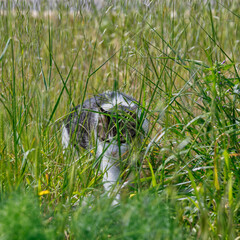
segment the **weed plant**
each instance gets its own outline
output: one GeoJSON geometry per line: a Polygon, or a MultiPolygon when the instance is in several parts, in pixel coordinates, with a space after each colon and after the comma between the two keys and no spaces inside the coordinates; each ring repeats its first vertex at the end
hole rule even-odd
{"type": "Polygon", "coordinates": [[[0,6],[0,192],[0,239],[180,239],[236,239],[240,233],[240,196],[239,192],[240,178],[240,96],[239,65],[240,59],[239,2],[235,0],[227,1],[164,1],[108,1],[99,9],[93,5],[87,9],[80,4],[72,8],[60,1],[50,12],[46,1],[42,2],[38,11],[33,11],[24,1],[13,6],[12,1],[0,6]],[[131,189],[126,190],[120,206],[113,208],[104,197],[100,174],[96,167],[96,160],[92,154],[82,150],[78,157],[73,151],[64,156],[61,144],[61,121],[72,108],[95,94],[116,88],[134,97],[142,103],[150,123],[149,133],[140,148],[135,149],[134,158],[143,157],[131,189]],[[91,205],[85,202],[92,197],[91,205]],[[35,196],[29,198],[29,192],[35,196]]]}

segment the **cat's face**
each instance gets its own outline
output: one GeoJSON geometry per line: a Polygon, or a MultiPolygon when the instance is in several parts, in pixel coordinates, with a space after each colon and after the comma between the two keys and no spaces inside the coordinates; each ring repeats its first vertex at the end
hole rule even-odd
{"type": "Polygon", "coordinates": [[[137,123],[136,112],[132,111],[127,111],[109,112],[105,111],[101,114],[99,114],[99,116],[97,128],[97,136],[100,141],[108,143],[115,142],[117,142],[121,144],[128,143],[128,144],[132,142],[133,138],[135,138],[135,137],[137,133],[137,123]]]}
{"type": "Polygon", "coordinates": [[[100,153],[104,147],[105,149],[105,154],[112,157],[119,158],[120,153],[121,151],[121,158],[125,158],[130,145],[134,139],[137,135],[138,127],[136,111],[124,109],[125,110],[111,111],[103,111],[99,114],[98,118],[97,131],[98,145],[99,143],[98,149],[100,153]]]}
{"type": "Polygon", "coordinates": [[[143,116],[141,116],[142,110],[138,103],[135,99],[124,94],[119,92],[106,92],[105,95],[105,100],[98,107],[99,112],[97,121],[96,134],[98,141],[107,144],[114,144],[120,146],[125,144],[130,145],[137,136],[143,137],[147,133],[148,129],[148,122],[146,118],[141,124],[140,122],[140,118],[143,119],[143,116]]]}

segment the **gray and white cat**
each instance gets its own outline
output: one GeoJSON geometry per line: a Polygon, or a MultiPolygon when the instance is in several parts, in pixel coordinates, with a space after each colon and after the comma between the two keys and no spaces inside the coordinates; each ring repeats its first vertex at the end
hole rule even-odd
{"type": "MultiPolygon", "coordinates": [[[[120,169],[121,161],[127,158],[129,150],[133,141],[137,138],[141,141],[148,130],[148,121],[145,117],[140,105],[135,99],[127,95],[117,91],[112,92],[108,91],[97,95],[85,101],[83,104],[78,106],[73,109],[64,122],[62,134],[62,143],[64,148],[67,148],[70,144],[76,147],[81,147],[85,149],[91,149],[92,147],[96,147],[96,157],[101,159],[101,163],[100,168],[103,173],[103,183],[105,191],[110,195],[120,177],[121,172],[120,169]]],[[[113,204],[116,204],[119,200],[120,196],[118,192],[113,204]]]]}

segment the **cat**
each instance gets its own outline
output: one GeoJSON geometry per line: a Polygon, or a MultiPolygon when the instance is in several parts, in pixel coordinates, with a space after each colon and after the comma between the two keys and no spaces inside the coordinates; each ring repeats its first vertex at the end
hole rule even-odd
{"type": "MultiPolygon", "coordinates": [[[[122,161],[127,158],[128,152],[131,147],[132,142],[136,139],[140,139],[140,143],[148,131],[148,127],[149,123],[141,106],[136,99],[118,91],[107,91],[88,99],[81,105],[75,107],[64,121],[62,133],[62,140],[63,148],[66,149],[70,144],[78,148],[90,149],[96,146],[96,157],[101,159],[100,168],[103,173],[103,185],[105,190],[110,197],[112,191],[120,179],[121,170],[120,166],[122,161]]],[[[116,195],[113,204],[114,205],[118,203],[120,199],[120,193],[115,191],[116,195]]]]}

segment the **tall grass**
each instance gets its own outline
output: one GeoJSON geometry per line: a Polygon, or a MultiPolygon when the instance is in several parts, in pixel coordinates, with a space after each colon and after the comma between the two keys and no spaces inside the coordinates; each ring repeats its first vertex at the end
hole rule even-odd
{"type": "MultiPolygon", "coordinates": [[[[146,4],[137,1],[133,3],[126,1],[110,2],[100,9],[94,8],[86,10],[80,7],[71,11],[61,3],[52,12],[46,12],[44,7],[36,13],[25,7],[0,9],[0,75],[1,79],[0,108],[0,198],[2,205],[0,226],[3,230],[8,222],[12,222],[13,229],[20,232],[22,228],[25,234],[39,234],[43,238],[59,238],[78,239],[83,237],[103,239],[174,239],[180,236],[187,238],[216,239],[235,239],[239,234],[239,182],[240,137],[239,116],[240,107],[239,60],[240,53],[239,10],[238,0],[229,2],[169,1],[153,2],[146,4]],[[149,134],[132,157],[138,159],[141,154],[145,158],[135,173],[136,177],[131,188],[126,189],[119,207],[113,209],[103,195],[101,175],[95,166],[96,158],[86,151],[82,151],[79,157],[72,151],[64,158],[61,144],[59,123],[72,107],[82,103],[85,98],[107,90],[117,89],[130,95],[141,101],[150,122],[149,134]],[[25,196],[24,192],[31,192],[39,200],[33,201],[25,196]],[[82,207],[88,198],[93,198],[90,206],[82,207]],[[21,226],[17,224],[24,214],[26,217],[21,226]],[[142,196],[141,192],[147,192],[149,196],[142,196]],[[29,209],[33,209],[33,214],[28,215],[29,209]],[[10,194],[17,191],[22,193],[16,195],[10,194]],[[41,219],[35,225],[34,219],[41,219]]],[[[7,231],[1,230],[0,236],[9,239],[15,239],[7,231]]]]}

